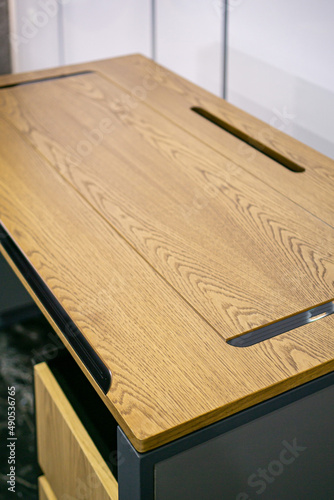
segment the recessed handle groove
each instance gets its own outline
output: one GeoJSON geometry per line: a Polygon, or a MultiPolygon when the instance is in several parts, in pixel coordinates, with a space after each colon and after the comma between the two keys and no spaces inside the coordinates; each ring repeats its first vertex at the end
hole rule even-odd
{"type": "Polygon", "coordinates": [[[94,73],[94,71],[86,70],[84,71],[76,72],[68,74],[51,76],[24,81],[10,84],[0,85],[0,89],[11,88],[11,87],[22,86],[36,83],[40,83],[48,81],[61,79],[73,77],[88,74],[94,73]]]}
{"type": "Polygon", "coordinates": [[[275,322],[253,330],[227,340],[226,342],[231,345],[237,347],[247,347],[258,343],[273,337],[297,328],[321,319],[329,315],[334,313],[334,300],[330,301],[307,310],[288,317],[275,322]]]}
{"type": "Polygon", "coordinates": [[[218,126],[236,137],[268,157],[274,160],[293,172],[304,172],[305,168],[301,167],[298,163],[280,153],[275,149],[270,147],[263,141],[259,138],[254,137],[247,134],[230,123],[214,115],[203,108],[199,107],[192,107],[191,110],[203,117],[212,123],[218,126]]]}

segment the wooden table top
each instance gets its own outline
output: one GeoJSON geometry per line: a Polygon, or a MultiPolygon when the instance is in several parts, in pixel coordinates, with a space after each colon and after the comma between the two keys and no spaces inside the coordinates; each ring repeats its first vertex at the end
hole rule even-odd
{"type": "Polygon", "coordinates": [[[334,162],[326,157],[139,55],[131,56],[0,78],[0,223],[9,236],[112,375],[111,387],[104,393],[79,358],[50,313],[41,302],[3,244],[3,254],[63,340],[138,451],[146,451],[334,370],[334,314],[246,347],[237,347],[226,342],[243,334],[334,300],[334,162]]]}

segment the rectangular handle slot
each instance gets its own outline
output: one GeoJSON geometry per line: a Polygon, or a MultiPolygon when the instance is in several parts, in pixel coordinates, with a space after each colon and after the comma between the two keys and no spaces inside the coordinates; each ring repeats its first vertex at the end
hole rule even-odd
{"type": "Polygon", "coordinates": [[[261,140],[261,137],[254,137],[247,134],[230,123],[217,117],[201,107],[192,107],[191,110],[231,134],[265,155],[279,163],[288,169],[296,173],[305,171],[305,168],[300,166],[297,162],[295,162],[290,158],[288,158],[273,148],[269,147],[265,142],[261,140]]]}
{"type": "Polygon", "coordinates": [[[31,80],[22,81],[22,82],[0,85],[0,89],[11,88],[11,87],[22,86],[36,83],[40,83],[53,80],[61,79],[78,76],[81,75],[93,73],[93,71],[85,70],[86,71],[81,71],[73,73],[61,75],[51,76],[46,77],[42,78],[38,78],[31,80]]]}
{"type": "Polygon", "coordinates": [[[229,339],[226,342],[231,345],[237,347],[247,347],[258,343],[268,339],[312,322],[317,321],[329,315],[334,313],[334,300],[330,301],[300,313],[293,315],[270,324],[253,330],[229,339]]]}

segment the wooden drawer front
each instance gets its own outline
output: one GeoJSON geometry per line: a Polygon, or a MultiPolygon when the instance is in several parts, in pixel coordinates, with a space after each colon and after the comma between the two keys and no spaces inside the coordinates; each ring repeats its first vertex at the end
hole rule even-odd
{"type": "Polygon", "coordinates": [[[38,457],[39,463],[44,472],[48,482],[56,497],[63,500],[71,498],[109,500],[118,500],[118,484],[65,395],[47,364],[41,363],[34,368],[35,378],[36,412],[37,441],[38,457]]]}
{"type": "Polygon", "coordinates": [[[57,499],[52,490],[45,476],[40,476],[38,479],[38,484],[39,500],[57,500],[57,499]]]}

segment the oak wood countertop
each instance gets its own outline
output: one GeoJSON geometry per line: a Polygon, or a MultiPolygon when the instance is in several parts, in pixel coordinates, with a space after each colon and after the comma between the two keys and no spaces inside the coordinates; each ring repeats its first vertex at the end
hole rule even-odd
{"type": "Polygon", "coordinates": [[[111,387],[104,394],[61,330],[3,244],[3,254],[63,340],[138,451],[146,451],[334,370],[334,314],[246,347],[236,347],[226,342],[241,335],[334,300],[334,162],[326,157],[139,55],[135,55],[19,75],[0,76],[0,211],[2,227],[112,375],[111,387]]]}

